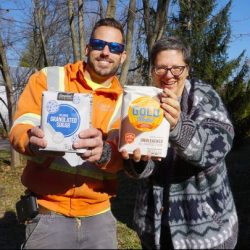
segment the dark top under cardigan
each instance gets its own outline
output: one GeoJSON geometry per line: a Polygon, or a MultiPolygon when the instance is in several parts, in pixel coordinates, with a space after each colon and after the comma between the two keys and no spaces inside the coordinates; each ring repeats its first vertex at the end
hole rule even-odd
{"type": "Polygon", "coordinates": [[[225,108],[219,96],[212,87],[197,80],[186,81],[181,101],[181,117],[175,128],[170,132],[168,154],[162,161],[135,162],[131,160],[125,160],[125,171],[132,177],[140,179],[134,213],[134,220],[137,232],[143,244],[149,247],[160,248],[160,237],[169,237],[161,234],[161,224],[169,226],[173,246],[176,250],[186,248],[193,249],[212,248],[220,246],[229,239],[232,247],[236,246],[238,230],[238,220],[235,206],[227,174],[225,157],[230,150],[233,142],[234,130],[225,108]]]}

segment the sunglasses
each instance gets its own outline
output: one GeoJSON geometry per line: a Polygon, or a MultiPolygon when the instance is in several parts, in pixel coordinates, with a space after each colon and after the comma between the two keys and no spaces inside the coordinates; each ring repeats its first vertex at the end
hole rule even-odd
{"type": "Polygon", "coordinates": [[[97,39],[90,38],[89,44],[93,50],[99,50],[99,51],[103,50],[106,45],[108,45],[109,49],[111,53],[119,54],[123,52],[124,50],[124,45],[119,43],[113,42],[107,42],[103,40],[97,39]]]}

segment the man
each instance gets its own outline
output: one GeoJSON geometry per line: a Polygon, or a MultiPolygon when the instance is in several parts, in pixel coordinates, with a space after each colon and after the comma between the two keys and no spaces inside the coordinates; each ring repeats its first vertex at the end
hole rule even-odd
{"type": "Polygon", "coordinates": [[[78,93],[92,93],[93,97],[92,118],[92,127],[79,133],[79,139],[72,145],[76,149],[84,148],[88,150],[80,154],[70,153],[60,154],[53,152],[39,151],[39,148],[45,148],[47,143],[44,137],[44,133],[40,128],[42,91],[48,90],[47,81],[47,74],[48,70],[44,69],[32,75],[18,102],[15,121],[10,133],[10,141],[15,150],[30,157],[21,178],[23,185],[36,196],[39,209],[39,215],[27,222],[26,233],[26,240],[22,247],[26,249],[61,248],[74,249],[117,248],[116,235],[116,221],[110,210],[110,197],[116,193],[116,172],[120,170],[122,162],[117,151],[117,131],[120,122],[117,117],[122,90],[121,86],[115,75],[119,67],[127,57],[124,48],[124,37],[122,25],[113,18],[106,18],[98,21],[93,29],[90,40],[86,48],[87,63],[79,61],[74,64],[68,64],[63,67],[64,79],[64,91],[78,93]]]}

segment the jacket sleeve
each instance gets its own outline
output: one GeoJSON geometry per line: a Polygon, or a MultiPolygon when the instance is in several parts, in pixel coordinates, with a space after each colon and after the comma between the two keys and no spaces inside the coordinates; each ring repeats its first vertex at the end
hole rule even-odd
{"type": "Polygon", "coordinates": [[[109,158],[107,162],[107,163],[99,165],[99,169],[100,168],[105,171],[111,173],[116,173],[122,170],[122,166],[123,164],[121,155],[118,151],[118,137],[119,133],[118,129],[112,129],[112,131],[110,131],[106,140],[107,145],[108,144],[110,152],[109,158]]]}
{"type": "Polygon", "coordinates": [[[113,113],[113,117],[110,121],[109,127],[106,135],[105,134],[105,139],[109,146],[111,154],[110,155],[109,160],[106,164],[99,166],[102,170],[107,171],[105,172],[116,173],[123,169],[123,161],[120,153],[118,150],[119,134],[120,122],[121,124],[120,115],[121,105],[122,95],[120,95],[117,101],[115,109],[113,113]]]}
{"type": "Polygon", "coordinates": [[[40,71],[30,76],[28,82],[18,100],[17,107],[14,118],[14,122],[10,131],[9,136],[10,142],[13,148],[20,153],[28,155],[33,155],[29,148],[29,144],[28,131],[34,126],[40,125],[41,113],[41,105],[42,93],[46,88],[46,80],[44,74],[40,71]]]}
{"type": "Polygon", "coordinates": [[[156,169],[156,162],[150,160],[147,162],[145,162],[141,161],[137,163],[132,160],[128,159],[129,160],[124,160],[124,168],[125,172],[128,176],[132,178],[139,179],[146,178],[153,174],[155,169],[156,169]]]}
{"type": "Polygon", "coordinates": [[[222,161],[223,161],[226,155],[230,150],[232,146],[234,134],[234,130],[226,109],[219,96],[212,87],[205,85],[204,89],[194,90],[194,98],[190,114],[182,112],[181,117],[176,127],[170,133],[170,138],[171,144],[175,149],[179,156],[193,165],[198,166],[203,168],[217,165],[222,161]]]}

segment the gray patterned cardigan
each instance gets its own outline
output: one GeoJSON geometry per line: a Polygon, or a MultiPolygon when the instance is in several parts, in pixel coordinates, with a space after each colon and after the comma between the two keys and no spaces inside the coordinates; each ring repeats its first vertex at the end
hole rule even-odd
{"type": "Polygon", "coordinates": [[[196,80],[186,81],[181,101],[181,118],[176,127],[170,133],[167,157],[158,162],[153,161],[136,163],[130,160],[124,160],[125,170],[129,176],[140,179],[134,213],[134,220],[137,232],[143,244],[150,248],[160,248],[161,224],[169,226],[171,235],[173,247],[177,249],[201,249],[225,247],[225,242],[231,242],[226,247],[234,248],[237,242],[238,226],[238,220],[234,202],[228,179],[225,161],[225,157],[231,148],[234,135],[234,131],[226,110],[219,96],[212,87],[196,80]]]}

